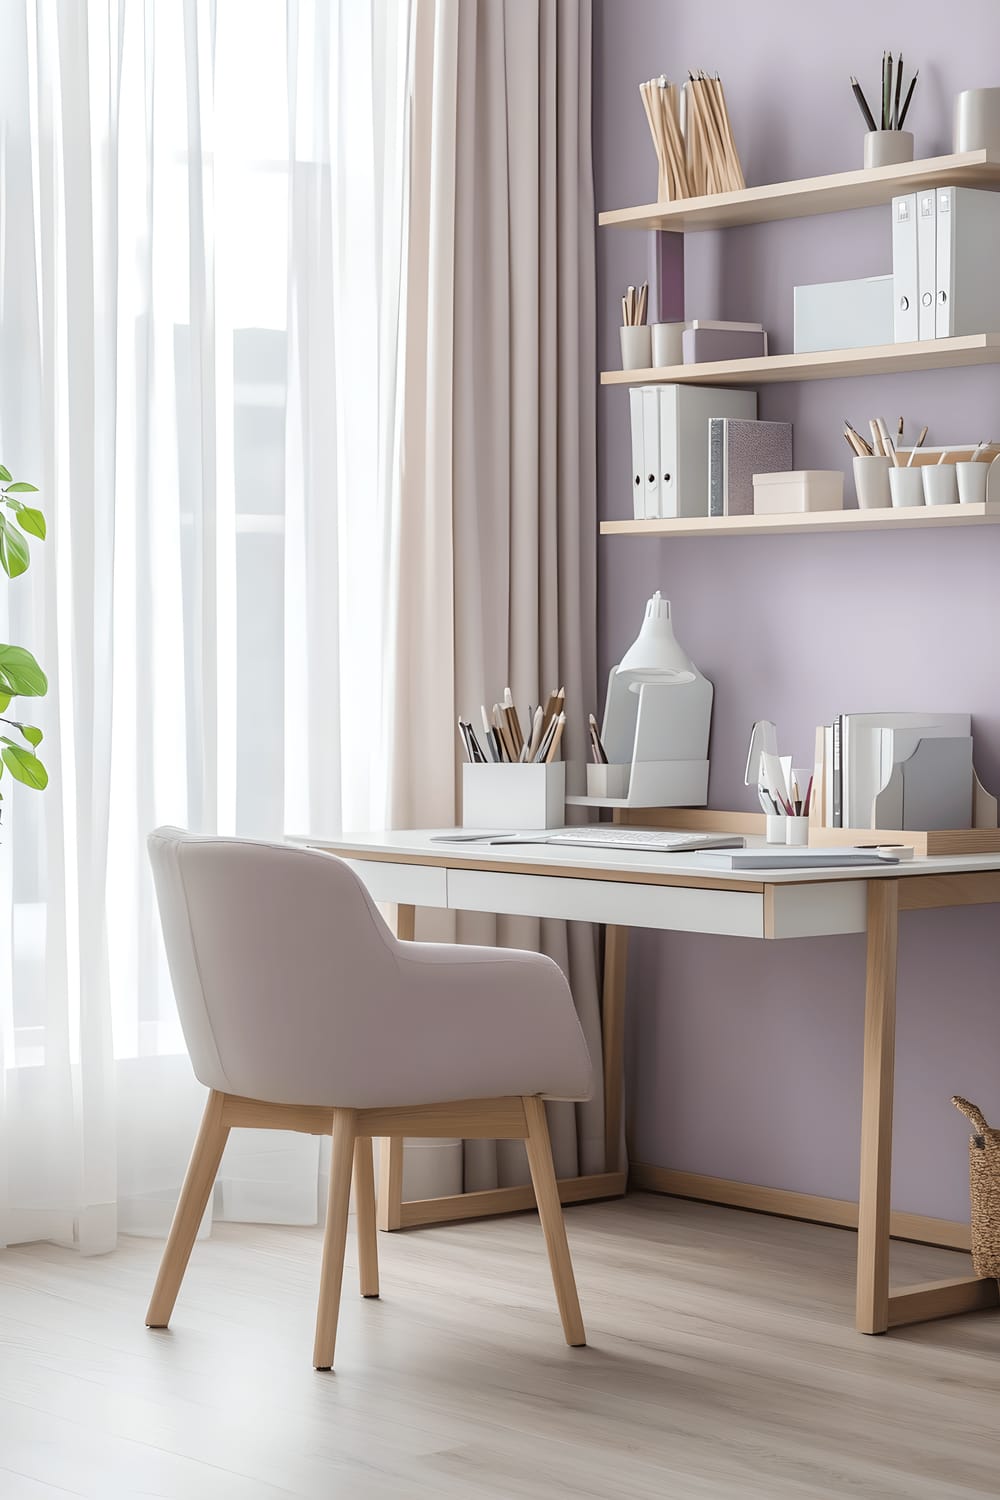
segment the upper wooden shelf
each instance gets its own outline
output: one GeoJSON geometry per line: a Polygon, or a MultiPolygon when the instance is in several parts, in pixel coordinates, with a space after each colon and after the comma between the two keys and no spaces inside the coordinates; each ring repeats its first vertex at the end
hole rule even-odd
{"type": "Polygon", "coordinates": [[[655,537],[694,537],[807,533],[848,533],[861,530],[924,529],[1000,523],[1000,503],[991,499],[986,503],[943,506],[833,511],[723,517],[704,516],[642,520],[605,521],[600,524],[601,534],[655,537]]]}
{"type": "Polygon", "coordinates": [[[600,213],[599,225],[686,232],[724,228],[856,209],[886,203],[899,194],[937,185],[952,184],[979,187],[1000,187],[1000,157],[985,149],[871,169],[864,169],[658,204],[645,205],[600,213]]]}
{"type": "Polygon", "coordinates": [[[687,364],[656,368],[606,371],[600,375],[604,386],[670,383],[734,386],[803,381],[1000,363],[1000,332],[959,337],[897,343],[888,345],[687,364]]]}

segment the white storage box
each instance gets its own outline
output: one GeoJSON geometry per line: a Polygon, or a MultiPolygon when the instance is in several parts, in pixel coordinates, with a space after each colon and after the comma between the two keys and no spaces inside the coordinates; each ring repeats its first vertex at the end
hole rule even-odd
{"type": "Polygon", "coordinates": [[[812,352],[844,348],[867,347],[892,343],[894,336],[893,275],[793,287],[794,323],[793,352],[812,352]]]}
{"type": "Polygon", "coordinates": [[[839,470],[802,470],[753,475],[754,514],[769,515],[784,513],[838,510],[843,509],[843,473],[839,470]]]}
{"type": "Polygon", "coordinates": [[[502,831],[525,831],[563,826],[565,821],[565,762],[554,761],[549,764],[497,764],[465,763],[463,767],[463,827],[502,831]]]}

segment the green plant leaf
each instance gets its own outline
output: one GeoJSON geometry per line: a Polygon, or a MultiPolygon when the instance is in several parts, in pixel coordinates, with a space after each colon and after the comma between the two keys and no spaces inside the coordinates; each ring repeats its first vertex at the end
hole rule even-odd
{"type": "Polygon", "coordinates": [[[33,747],[37,747],[42,741],[44,737],[42,731],[35,726],[27,725],[21,725],[21,732],[25,740],[33,747]]]}
{"type": "Polygon", "coordinates": [[[48,774],[42,762],[32,753],[15,746],[5,746],[2,752],[2,760],[16,780],[35,789],[42,790],[48,785],[48,774]]]}
{"type": "Polygon", "coordinates": [[[37,493],[39,488],[28,482],[15,482],[8,485],[6,493],[37,493]]]}
{"type": "Polygon", "coordinates": [[[31,653],[24,648],[0,643],[0,694],[10,696],[40,697],[45,695],[48,689],[48,682],[45,674],[31,653]]]}
{"type": "Polygon", "coordinates": [[[4,712],[9,705],[11,700],[11,695],[5,692],[0,692],[0,713],[4,712]]]}
{"type": "Polygon", "coordinates": [[[12,474],[0,463],[0,482],[7,483],[12,480],[12,474]]]}
{"type": "Polygon", "coordinates": [[[16,517],[18,525],[26,532],[42,540],[46,538],[46,524],[44,516],[40,510],[25,506],[19,506],[16,517]]]}
{"type": "Polygon", "coordinates": [[[8,576],[13,579],[27,570],[30,559],[27,543],[4,516],[0,514],[0,564],[8,576]]]}

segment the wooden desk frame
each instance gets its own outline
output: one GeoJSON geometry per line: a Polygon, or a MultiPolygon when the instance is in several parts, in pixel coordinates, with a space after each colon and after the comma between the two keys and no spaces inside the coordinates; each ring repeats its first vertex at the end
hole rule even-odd
{"type": "MultiPolygon", "coordinates": [[[[997,1280],[968,1276],[889,1290],[891,1171],[898,931],[899,912],[1000,903],[999,870],[883,876],[866,881],[866,979],[858,1229],[856,1329],[876,1335],[895,1327],[1000,1305],[997,1280]]],[[[602,998],[603,1070],[606,1157],[617,1169],[558,1182],[563,1204],[622,1195],[627,1187],[627,1173],[620,1165],[623,1100],[623,1051],[628,927],[606,926],[602,998]]],[[[383,1141],[378,1196],[378,1228],[389,1230],[534,1208],[534,1196],[530,1185],[410,1202],[401,1200],[403,1137],[393,1136],[383,1141]]],[[[577,879],[602,878],[589,871],[557,866],[517,867],[509,863],[463,860],[459,845],[449,854],[354,849],[345,843],[325,846],[358,863],[442,865],[447,868],[577,879]]],[[[622,875],[627,883],[763,893],[764,939],[781,935],[775,925],[776,893],[791,887],[703,876],[682,879],[670,874],[660,877],[622,875]]],[[[725,827],[755,833],[762,820],[747,814],[657,812],[643,811],[641,821],[679,827],[725,827]]],[[[784,1193],[780,1211],[787,1216],[822,1219],[809,1196],[784,1193]],[[805,1208],[797,1211],[794,1201],[800,1197],[805,1208]]],[[[415,906],[396,907],[396,932],[404,940],[414,938],[415,906]]],[[[908,1216],[915,1226],[936,1222],[908,1216]]],[[[924,1238],[917,1228],[904,1237],[924,1238]]],[[[957,1235],[947,1242],[956,1248],[957,1235]]]]}

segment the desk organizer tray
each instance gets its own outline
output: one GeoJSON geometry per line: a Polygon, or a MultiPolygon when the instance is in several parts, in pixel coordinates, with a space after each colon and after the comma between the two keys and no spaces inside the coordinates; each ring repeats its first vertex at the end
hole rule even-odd
{"type": "MultiPolygon", "coordinates": [[[[891,775],[872,801],[872,827],[839,827],[826,824],[822,812],[827,793],[821,793],[810,816],[808,842],[814,846],[900,845],[912,847],[917,858],[1000,853],[1000,802],[981,783],[971,762],[972,738],[962,735],[920,739],[906,759],[895,764],[891,775]],[[918,795],[912,807],[913,826],[900,829],[909,800],[904,770],[912,765],[921,775],[913,781],[915,793],[925,789],[928,775],[948,765],[942,756],[954,749],[962,760],[961,777],[955,776],[951,795],[931,801],[918,795]],[[937,818],[942,824],[970,817],[970,824],[963,827],[926,827],[937,818]],[[971,784],[961,785],[965,776],[971,776],[971,784]]],[[[817,730],[815,781],[822,788],[827,785],[824,767],[824,730],[817,730]]]]}
{"type": "Polygon", "coordinates": [[[1000,828],[982,827],[951,830],[896,830],[850,829],[815,826],[809,829],[809,844],[816,846],[846,846],[901,845],[913,848],[916,857],[929,857],[1000,853],[1000,828]]]}

